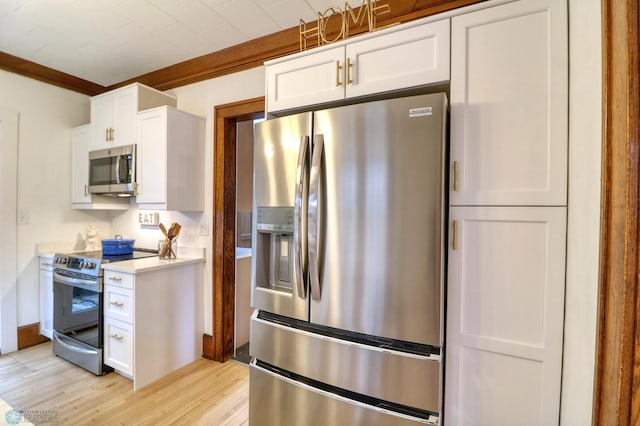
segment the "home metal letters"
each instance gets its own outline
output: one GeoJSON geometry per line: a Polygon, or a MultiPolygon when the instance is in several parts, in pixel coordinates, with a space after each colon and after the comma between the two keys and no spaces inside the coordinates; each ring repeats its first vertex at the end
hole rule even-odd
{"type": "Polygon", "coordinates": [[[339,40],[348,38],[350,25],[354,23],[356,27],[368,22],[369,31],[375,30],[376,26],[376,16],[390,12],[390,7],[387,3],[378,5],[378,0],[362,0],[362,5],[354,10],[348,2],[344,2],[344,10],[337,6],[332,6],[328,8],[323,12],[317,12],[317,19],[314,26],[300,19],[299,30],[300,28],[300,51],[307,50],[307,41],[315,37],[318,46],[335,42],[339,40]],[[332,19],[340,21],[339,31],[332,40],[327,38],[327,24],[332,19]]]}

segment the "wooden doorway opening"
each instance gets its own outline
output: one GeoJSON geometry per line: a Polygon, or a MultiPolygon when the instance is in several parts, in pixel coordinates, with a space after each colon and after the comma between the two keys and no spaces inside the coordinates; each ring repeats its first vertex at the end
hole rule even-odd
{"type": "Polygon", "coordinates": [[[216,361],[223,362],[232,357],[234,352],[235,309],[234,304],[235,297],[236,201],[236,124],[241,121],[256,119],[264,117],[264,96],[252,99],[216,106],[214,110],[214,172],[213,181],[214,195],[213,218],[213,264],[212,291],[213,329],[212,344],[209,349],[204,350],[206,356],[216,361]]]}

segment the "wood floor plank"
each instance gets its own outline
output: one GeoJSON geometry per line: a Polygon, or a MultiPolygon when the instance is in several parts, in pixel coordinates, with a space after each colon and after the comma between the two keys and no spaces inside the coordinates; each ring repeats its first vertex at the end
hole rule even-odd
{"type": "Polygon", "coordinates": [[[246,365],[231,361],[223,364],[205,359],[200,359],[153,383],[135,392],[131,381],[117,374],[113,373],[98,377],[53,355],[51,351],[51,343],[45,343],[13,353],[0,356],[0,398],[16,409],[34,412],[43,411],[54,411],[58,424],[91,425],[159,425],[180,424],[237,426],[248,424],[249,370],[246,365]]]}

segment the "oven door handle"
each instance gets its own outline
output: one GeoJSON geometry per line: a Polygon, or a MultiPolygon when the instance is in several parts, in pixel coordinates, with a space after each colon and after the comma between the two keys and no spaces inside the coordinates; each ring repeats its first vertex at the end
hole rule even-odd
{"type": "Polygon", "coordinates": [[[62,274],[58,272],[54,271],[54,281],[63,284],[71,286],[84,288],[88,290],[95,291],[100,291],[99,281],[95,280],[87,279],[83,279],[62,274]]]}
{"type": "Polygon", "coordinates": [[[55,341],[70,351],[79,353],[84,354],[94,355],[98,354],[97,349],[89,349],[85,347],[81,346],[76,342],[63,334],[53,330],[53,336],[55,341]]]}

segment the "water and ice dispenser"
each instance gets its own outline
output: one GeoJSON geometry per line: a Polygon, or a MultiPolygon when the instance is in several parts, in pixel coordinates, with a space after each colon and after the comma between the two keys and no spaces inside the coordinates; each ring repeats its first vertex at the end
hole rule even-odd
{"type": "Polygon", "coordinates": [[[257,242],[256,252],[260,254],[256,260],[255,281],[257,286],[291,293],[294,283],[294,249],[293,245],[294,207],[258,207],[256,220],[257,242]]]}

